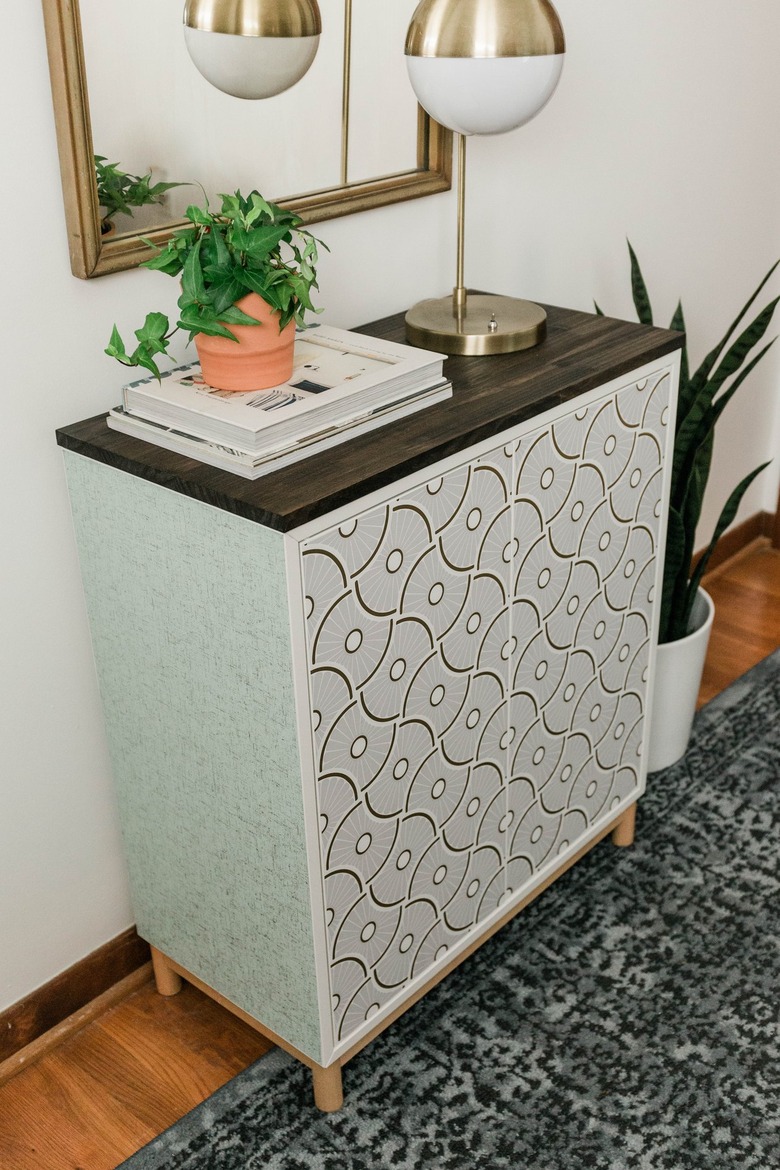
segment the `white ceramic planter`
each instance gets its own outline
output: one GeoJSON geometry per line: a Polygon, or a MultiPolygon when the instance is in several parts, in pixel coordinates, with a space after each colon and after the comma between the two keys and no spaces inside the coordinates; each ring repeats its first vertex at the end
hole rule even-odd
{"type": "Polygon", "coordinates": [[[714,615],[714,604],[706,592],[699,588],[691,616],[691,633],[683,639],[660,645],[657,651],[648,742],[648,770],[652,772],[666,768],[681,758],[687,749],[714,615]]]}

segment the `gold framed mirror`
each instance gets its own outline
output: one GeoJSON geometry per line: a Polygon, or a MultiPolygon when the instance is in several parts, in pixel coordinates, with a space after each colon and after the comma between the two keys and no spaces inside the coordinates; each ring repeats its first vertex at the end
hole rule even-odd
{"type": "MultiPolygon", "coordinates": [[[[210,194],[242,185],[260,188],[269,198],[296,211],[308,224],[446,190],[451,186],[452,134],[427,116],[397,83],[395,92],[404,91],[402,114],[410,131],[402,149],[382,156],[381,147],[399,133],[388,133],[387,120],[397,101],[372,104],[384,58],[388,69],[403,69],[403,40],[397,51],[382,20],[409,21],[416,0],[407,0],[409,13],[394,4],[377,6],[375,0],[319,0],[331,41],[319,50],[320,66],[289,92],[300,90],[297,112],[287,94],[261,102],[238,102],[215,91],[192,69],[185,86],[203,86],[204,93],[191,88],[179,102],[187,115],[195,102],[198,118],[212,117],[211,139],[223,137],[212,129],[218,116],[229,127],[235,122],[234,141],[251,143],[268,168],[269,153],[255,127],[247,131],[248,107],[265,107],[277,137],[294,125],[300,140],[282,152],[299,165],[327,139],[334,155],[332,173],[314,160],[310,172],[292,170],[293,191],[275,191],[266,176],[255,178],[252,148],[241,146],[235,166],[246,178],[206,186],[210,194]],[[357,162],[349,165],[347,143],[359,139],[362,149],[350,149],[357,162]],[[203,102],[223,103],[214,114],[203,102]]],[[[107,106],[115,123],[120,113],[131,115],[149,132],[167,123],[167,119],[145,117],[138,107],[139,96],[155,102],[154,84],[173,86],[162,64],[147,59],[157,47],[160,53],[179,52],[181,7],[177,0],[141,0],[109,7],[118,24],[106,33],[106,0],[42,0],[49,60],[71,266],[74,275],[84,279],[135,267],[152,254],[143,237],[160,246],[182,222],[181,213],[188,202],[199,202],[201,177],[149,164],[148,157],[168,159],[163,146],[152,147],[135,168],[142,174],[155,166],[154,179],[195,183],[195,194],[171,193],[181,206],[159,209],[157,222],[134,225],[132,221],[110,238],[103,236],[94,161],[96,153],[115,159],[114,144],[105,147],[107,106]],[[126,55],[136,34],[147,73],[139,79],[126,55]],[[95,49],[97,27],[121,46],[122,58],[95,49]],[[103,102],[99,98],[101,69],[105,72],[103,102]],[[144,6],[153,4],[148,21],[144,22],[144,6]],[[93,126],[101,137],[93,142],[93,126]]],[[[181,109],[169,121],[179,127],[179,142],[189,122],[181,109]]],[[[138,126],[129,137],[138,152],[138,126]]],[[[189,131],[196,139],[197,118],[189,131]]],[[[274,176],[285,169],[273,165],[274,176]]]]}

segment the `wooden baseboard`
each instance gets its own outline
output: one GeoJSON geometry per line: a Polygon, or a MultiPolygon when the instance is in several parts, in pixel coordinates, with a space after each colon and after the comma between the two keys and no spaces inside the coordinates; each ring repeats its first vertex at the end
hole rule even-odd
{"type": "Polygon", "coordinates": [[[151,963],[146,963],[73,1014],[4,1061],[0,1062],[0,1086],[46,1055],[53,1051],[70,1038],[151,981],[152,973],[151,963]]]}
{"type": "MultiPolygon", "coordinates": [[[[728,530],[721,538],[716,546],[709,563],[707,572],[710,573],[743,550],[747,546],[758,538],[772,538],[776,523],[775,514],[763,511],[754,514],[738,525],[728,530]]],[[[693,564],[695,565],[704,549],[694,553],[693,564]]]]}
{"type": "Polygon", "coordinates": [[[0,1013],[0,1065],[75,1014],[150,961],[150,949],[132,927],[107,943],[14,1005],[0,1013]]]}

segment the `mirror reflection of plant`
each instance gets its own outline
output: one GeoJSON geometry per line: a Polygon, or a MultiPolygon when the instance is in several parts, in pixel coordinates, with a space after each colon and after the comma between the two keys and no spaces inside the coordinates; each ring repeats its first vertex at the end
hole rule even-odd
{"type": "MultiPolygon", "coordinates": [[[[780,297],[771,301],[727,347],[735,332],[778,266],[779,260],[772,267],[731,325],[723,338],[707,355],[694,374],[690,374],[687,342],[683,347],[673,457],[671,492],[666,544],[659,643],[671,642],[687,636],[696,594],[717,542],[735,518],[741,500],[753,481],[769,464],[764,463],[746,476],[736,487],[726,501],[709,544],[693,567],[694,543],[711,466],[715,426],[724,409],[745,380],[775,342],[773,338],[744,366],[745,361],[765,335],[780,297]]],[[[633,301],[640,323],[653,326],[653,314],[645,282],[635,253],[629,242],[633,301]]],[[[671,329],[685,331],[683,308],[679,302],[670,325],[671,329]]],[[[603,315],[597,304],[596,313],[603,315]]]]}
{"type": "Polygon", "coordinates": [[[162,203],[165,193],[174,188],[189,184],[178,182],[163,182],[151,183],[152,171],[143,176],[132,175],[119,169],[118,163],[109,163],[105,156],[95,155],[94,158],[99,205],[104,209],[104,223],[110,223],[116,214],[133,215],[133,208],[162,203]]]}
{"type": "Polygon", "coordinates": [[[293,320],[303,326],[306,310],[316,311],[309,292],[317,287],[318,241],[302,225],[300,217],[265,200],[256,190],[244,198],[239,191],[232,195],[221,194],[221,211],[215,214],[207,207],[189,206],[184,216],[193,226],[177,230],[167,244],[142,266],[181,278],[180,315],[173,329],[164,313],[150,313],[135,335],[139,345],[129,354],[115,324],[106,353],[127,366],[142,366],[160,378],[156,357],[167,352],[170,339],[179,328],[188,332],[190,342],[197,333],[238,340],[229,325],[261,325],[235,304],[249,293],[256,293],[273,309],[279,312],[279,332],[293,320]]]}

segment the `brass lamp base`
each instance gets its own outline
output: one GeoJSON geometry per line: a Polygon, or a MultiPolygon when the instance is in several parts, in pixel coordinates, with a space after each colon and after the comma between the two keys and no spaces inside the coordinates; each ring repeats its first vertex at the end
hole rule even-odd
{"type": "Polygon", "coordinates": [[[533,347],[543,341],[546,335],[546,313],[539,305],[523,300],[490,294],[469,294],[460,306],[453,296],[421,301],[410,309],[405,317],[407,341],[416,346],[453,355],[486,355],[513,352],[533,347]]]}

